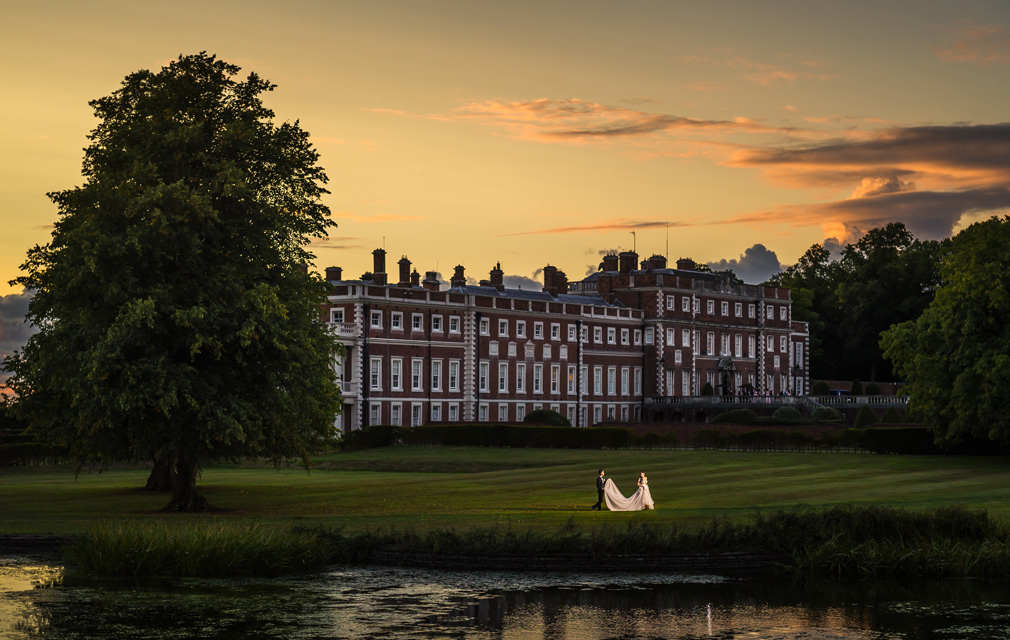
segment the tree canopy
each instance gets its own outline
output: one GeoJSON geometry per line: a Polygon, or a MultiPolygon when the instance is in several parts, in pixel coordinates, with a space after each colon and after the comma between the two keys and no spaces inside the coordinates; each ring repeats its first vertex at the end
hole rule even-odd
{"type": "Polygon", "coordinates": [[[889,364],[883,357],[879,344],[880,334],[895,324],[917,318],[933,298],[938,280],[938,265],[949,246],[949,241],[924,241],[915,239],[902,223],[895,222],[869,231],[856,242],[845,246],[840,257],[835,260],[822,244],[814,244],[793,266],[771,278],[770,283],[791,288],[794,305],[793,318],[810,323],[811,340],[810,351],[812,376],[817,378],[887,380],[892,377],[889,364]]]}
{"type": "Polygon", "coordinates": [[[277,125],[260,98],[275,87],[252,72],[242,81],[237,67],[203,53],[181,57],[156,73],[146,70],[130,74],[113,94],[90,102],[99,121],[83,157],[83,186],[48,194],[60,212],[49,245],[31,248],[16,283],[35,291],[27,316],[41,331],[6,362],[17,410],[44,439],[65,444],[80,463],[128,459],[169,460],[179,477],[169,508],[187,510],[202,506],[194,485],[202,461],[239,456],[263,456],[276,461],[305,454],[306,448],[330,436],[340,403],[333,363],[339,349],[319,318],[325,284],[305,268],[314,256],[306,250],[309,239],[326,237],[329,211],[320,201],[327,178],[306,133],[297,122],[277,125]]]}
{"type": "Polygon", "coordinates": [[[955,444],[966,440],[1010,442],[1010,391],[1005,374],[1010,364],[1010,217],[995,218],[972,224],[953,238],[951,250],[940,263],[940,285],[933,300],[919,318],[895,326],[883,335],[881,343],[885,355],[906,379],[911,413],[931,426],[939,440],[955,444]]]}

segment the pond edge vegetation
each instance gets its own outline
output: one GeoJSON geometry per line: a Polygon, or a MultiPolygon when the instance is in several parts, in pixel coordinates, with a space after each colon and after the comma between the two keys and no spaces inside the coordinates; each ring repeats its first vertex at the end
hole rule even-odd
{"type": "Polygon", "coordinates": [[[298,526],[291,528],[215,523],[178,525],[138,522],[122,522],[96,527],[63,547],[64,560],[90,574],[117,577],[230,577],[273,576],[317,570],[333,565],[394,563],[410,558],[410,565],[446,566],[445,559],[452,558],[454,569],[469,563],[472,569],[499,568],[527,569],[545,565],[537,560],[548,558],[579,571],[620,567],[622,558],[640,559],[626,563],[630,569],[643,570],[651,563],[666,570],[699,570],[725,568],[727,557],[746,558],[746,567],[756,573],[764,572],[831,577],[837,579],[892,577],[1010,577],[1010,530],[981,510],[958,505],[923,511],[910,511],[886,507],[849,505],[819,510],[803,507],[766,514],[758,512],[747,523],[717,519],[699,529],[643,523],[581,527],[570,521],[552,532],[502,527],[445,528],[426,531],[392,528],[346,533],[339,528],[298,526]]]}

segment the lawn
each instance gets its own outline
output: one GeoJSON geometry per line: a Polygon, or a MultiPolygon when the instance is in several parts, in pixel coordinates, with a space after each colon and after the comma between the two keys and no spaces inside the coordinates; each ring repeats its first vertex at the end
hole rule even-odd
{"type": "Polygon", "coordinates": [[[147,470],[127,467],[75,475],[67,468],[0,468],[0,533],[77,533],[96,522],[112,519],[161,519],[184,522],[212,520],[290,524],[327,524],[357,530],[382,527],[505,526],[552,529],[572,518],[576,524],[621,524],[634,520],[657,523],[701,524],[720,517],[745,518],[759,509],[772,510],[803,504],[822,506],[845,504],[882,505],[916,509],[959,503],[987,509],[992,516],[1010,523],[1010,460],[996,457],[891,456],[845,453],[754,453],[710,451],[568,450],[396,447],[317,457],[311,472],[295,467],[280,469],[254,464],[208,465],[198,483],[218,512],[189,515],[159,513],[169,496],[141,491],[147,470]],[[647,471],[657,508],[654,512],[616,513],[588,511],[596,499],[593,481],[601,466],[627,496],[633,490],[638,471],[647,471]]]}

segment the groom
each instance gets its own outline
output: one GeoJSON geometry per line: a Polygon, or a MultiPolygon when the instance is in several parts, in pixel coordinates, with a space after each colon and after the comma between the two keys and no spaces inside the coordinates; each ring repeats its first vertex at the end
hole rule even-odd
{"type": "Polygon", "coordinates": [[[596,486],[598,494],[598,502],[590,510],[602,510],[601,506],[604,500],[604,488],[606,480],[604,479],[605,474],[604,470],[600,468],[599,474],[596,480],[596,486]]]}

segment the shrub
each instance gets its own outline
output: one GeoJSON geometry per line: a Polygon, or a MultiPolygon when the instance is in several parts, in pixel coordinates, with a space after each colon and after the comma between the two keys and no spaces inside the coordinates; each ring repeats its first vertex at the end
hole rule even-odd
{"type": "Polygon", "coordinates": [[[840,421],[845,419],[843,414],[839,411],[831,407],[823,406],[815,409],[810,416],[813,421],[823,422],[834,421],[840,421]]]}
{"type": "Polygon", "coordinates": [[[779,421],[787,421],[802,420],[803,417],[801,412],[793,406],[782,406],[775,411],[772,415],[772,419],[779,421]]]}
{"type": "Polygon", "coordinates": [[[879,385],[875,382],[869,382],[865,387],[865,395],[881,395],[881,389],[879,385]]]}
{"type": "Polygon", "coordinates": [[[559,412],[547,409],[540,409],[529,412],[523,419],[524,424],[532,425],[555,426],[571,426],[570,422],[563,416],[559,412]]]}
{"type": "Polygon", "coordinates": [[[856,396],[860,396],[864,395],[863,391],[863,387],[860,381],[857,379],[853,381],[851,388],[851,395],[856,396]]]}
{"type": "Polygon", "coordinates": [[[706,383],[702,390],[701,394],[704,396],[710,396],[714,395],[714,389],[711,383],[707,382],[706,383]]]}
{"type": "Polygon", "coordinates": [[[399,434],[402,444],[413,445],[553,448],[580,449],[624,448],[632,443],[632,431],[626,428],[614,427],[573,428],[567,427],[490,424],[445,424],[420,426],[401,430],[399,434]]]}
{"type": "Polygon", "coordinates": [[[937,453],[932,432],[927,427],[872,427],[862,430],[859,441],[861,447],[870,451],[883,454],[933,454],[937,453]]]}
{"type": "Polygon", "coordinates": [[[824,381],[817,381],[813,386],[811,390],[811,395],[818,396],[825,396],[830,395],[831,389],[828,383],[824,381]]]}
{"type": "Polygon", "coordinates": [[[906,422],[903,412],[893,406],[886,409],[880,419],[880,423],[893,424],[902,424],[906,422]]]}
{"type": "Polygon", "coordinates": [[[754,411],[744,408],[727,411],[717,415],[710,421],[713,423],[724,423],[747,424],[753,421],[758,417],[754,411]]]}
{"type": "Polygon", "coordinates": [[[868,406],[863,406],[861,407],[856,416],[853,426],[858,429],[873,425],[879,422],[876,412],[868,406]]]}
{"type": "Polygon", "coordinates": [[[351,431],[342,435],[339,445],[341,451],[352,451],[362,449],[391,446],[400,436],[401,428],[389,425],[373,425],[360,429],[351,431]]]}

